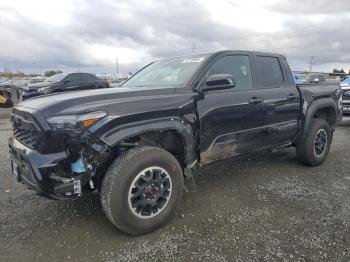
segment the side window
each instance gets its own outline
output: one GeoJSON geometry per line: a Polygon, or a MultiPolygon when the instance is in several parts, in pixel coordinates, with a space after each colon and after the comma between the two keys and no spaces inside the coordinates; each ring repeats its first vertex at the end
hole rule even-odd
{"type": "Polygon", "coordinates": [[[274,57],[261,56],[257,56],[256,59],[256,64],[258,72],[260,78],[262,83],[262,87],[267,88],[281,87],[284,81],[282,72],[278,58],[274,57]]]}
{"type": "Polygon", "coordinates": [[[79,74],[72,74],[68,76],[66,80],[67,80],[71,82],[80,82],[80,78],[79,74]]]}
{"type": "Polygon", "coordinates": [[[232,75],[236,83],[234,90],[244,90],[252,88],[252,80],[249,59],[249,57],[244,55],[231,55],[233,56],[228,56],[220,58],[211,65],[207,73],[207,77],[214,74],[228,74],[232,75]]]}
{"type": "Polygon", "coordinates": [[[96,79],[93,75],[87,74],[83,74],[81,75],[82,77],[82,81],[85,82],[92,82],[96,81],[96,79]]]}

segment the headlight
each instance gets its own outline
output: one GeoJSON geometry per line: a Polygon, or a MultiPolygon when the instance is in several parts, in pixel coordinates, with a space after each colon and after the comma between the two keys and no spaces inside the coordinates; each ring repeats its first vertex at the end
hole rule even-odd
{"type": "Polygon", "coordinates": [[[82,114],[70,115],[63,115],[55,116],[47,118],[47,120],[51,127],[55,130],[66,130],[79,131],[91,126],[108,114],[104,111],[96,111],[94,112],[86,113],[82,114]]]}
{"type": "Polygon", "coordinates": [[[335,96],[338,98],[342,96],[343,91],[341,89],[337,89],[335,92],[335,96]]]}
{"type": "Polygon", "coordinates": [[[38,88],[38,92],[43,93],[45,93],[50,90],[50,86],[46,86],[44,87],[38,88]]]}

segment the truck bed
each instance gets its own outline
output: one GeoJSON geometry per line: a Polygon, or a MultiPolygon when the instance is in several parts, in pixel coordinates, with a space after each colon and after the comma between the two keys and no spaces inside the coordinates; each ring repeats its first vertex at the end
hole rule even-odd
{"type": "Polygon", "coordinates": [[[303,97],[307,98],[308,101],[311,98],[316,99],[314,98],[329,97],[333,95],[331,94],[335,94],[336,90],[340,90],[340,85],[338,84],[298,84],[298,86],[302,93],[303,97]]]}

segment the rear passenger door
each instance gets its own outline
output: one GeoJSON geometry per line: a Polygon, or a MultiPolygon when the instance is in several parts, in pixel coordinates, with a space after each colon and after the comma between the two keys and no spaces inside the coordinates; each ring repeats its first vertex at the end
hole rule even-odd
{"type": "Polygon", "coordinates": [[[64,91],[71,91],[78,90],[80,85],[81,85],[81,78],[79,73],[75,73],[68,75],[64,80],[64,91]]]}
{"type": "Polygon", "coordinates": [[[87,73],[83,73],[82,75],[81,73],[81,84],[80,89],[92,89],[97,88],[97,82],[96,77],[92,75],[87,73]]]}
{"type": "Polygon", "coordinates": [[[263,99],[264,116],[263,118],[265,129],[263,143],[265,147],[284,143],[292,139],[296,135],[298,128],[298,119],[300,108],[300,95],[293,80],[291,71],[285,59],[279,56],[275,56],[255,55],[255,60],[256,70],[258,74],[260,91],[263,99]]]}
{"type": "Polygon", "coordinates": [[[263,113],[259,89],[255,89],[251,67],[251,56],[245,53],[235,54],[230,55],[225,54],[215,58],[207,67],[203,73],[201,83],[199,88],[205,84],[207,77],[214,74],[229,74],[233,76],[236,86],[230,89],[204,92],[203,97],[197,101],[197,107],[200,126],[200,154],[202,163],[237,155],[254,149],[258,149],[262,134],[261,130],[263,123],[263,113]]]}

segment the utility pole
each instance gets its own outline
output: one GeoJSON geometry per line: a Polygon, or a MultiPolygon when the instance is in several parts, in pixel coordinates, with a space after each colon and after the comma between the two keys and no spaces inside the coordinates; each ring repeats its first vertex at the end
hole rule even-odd
{"type": "Polygon", "coordinates": [[[117,57],[116,58],[116,68],[117,76],[118,78],[119,70],[119,61],[117,57]]]}
{"type": "Polygon", "coordinates": [[[312,71],[312,67],[314,58],[312,55],[310,58],[310,66],[309,71],[311,72],[312,71]]]}

